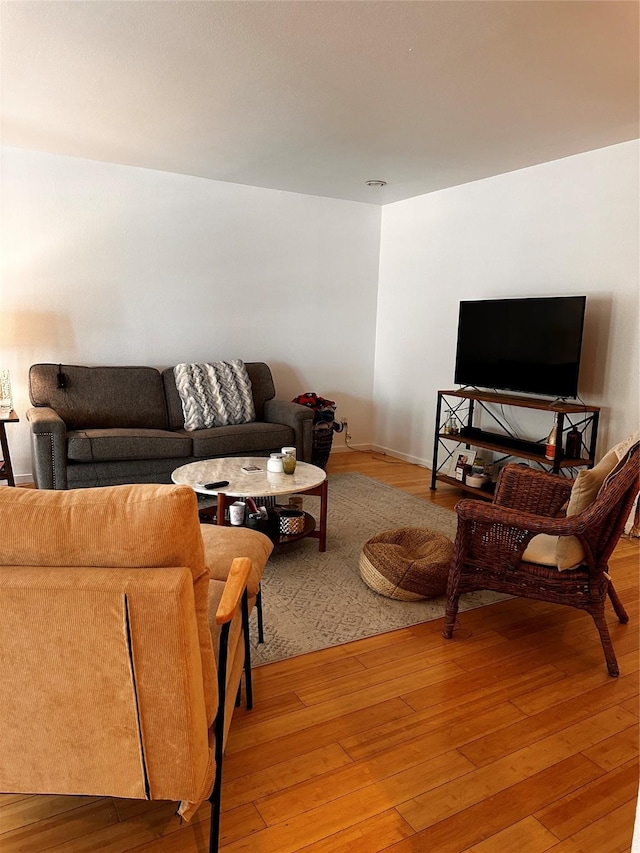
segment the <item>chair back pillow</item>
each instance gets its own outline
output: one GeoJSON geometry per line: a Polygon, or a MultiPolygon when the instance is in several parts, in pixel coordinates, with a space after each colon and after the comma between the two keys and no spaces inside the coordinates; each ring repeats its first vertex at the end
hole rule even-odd
{"type": "MultiPolygon", "coordinates": [[[[578,515],[591,505],[606,482],[608,477],[613,474],[620,461],[624,459],[628,451],[638,440],[639,436],[635,435],[619,443],[610,450],[593,469],[584,470],[579,473],[574,483],[566,513],[567,517],[578,515]]],[[[556,563],[559,570],[575,568],[583,562],[585,554],[582,545],[577,537],[571,536],[559,537],[556,552],[556,563]]]]}

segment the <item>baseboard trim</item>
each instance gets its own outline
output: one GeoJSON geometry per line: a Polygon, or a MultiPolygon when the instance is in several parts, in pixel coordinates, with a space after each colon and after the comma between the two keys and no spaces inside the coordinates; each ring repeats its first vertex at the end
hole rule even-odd
{"type": "Polygon", "coordinates": [[[384,455],[389,455],[411,464],[414,464],[427,469],[431,469],[432,464],[432,460],[403,453],[392,448],[374,444],[370,447],[373,451],[384,455]]]}

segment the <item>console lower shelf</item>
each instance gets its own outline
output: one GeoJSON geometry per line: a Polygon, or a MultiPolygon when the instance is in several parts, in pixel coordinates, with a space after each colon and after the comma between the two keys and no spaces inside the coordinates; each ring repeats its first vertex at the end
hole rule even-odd
{"type": "MultiPolygon", "coordinates": [[[[494,451],[501,452],[521,458],[550,463],[545,456],[545,445],[534,442],[503,435],[470,427],[464,427],[456,436],[440,435],[441,438],[452,440],[494,451]]],[[[589,465],[590,461],[585,458],[562,457],[559,461],[560,467],[575,467],[589,465]]]]}
{"type": "Polygon", "coordinates": [[[451,485],[473,496],[487,500],[492,500],[495,489],[495,483],[491,482],[486,483],[479,487],[472,487],[448,475],[442,474],[437,474],[436,479],[441,482],[451,485]]]}

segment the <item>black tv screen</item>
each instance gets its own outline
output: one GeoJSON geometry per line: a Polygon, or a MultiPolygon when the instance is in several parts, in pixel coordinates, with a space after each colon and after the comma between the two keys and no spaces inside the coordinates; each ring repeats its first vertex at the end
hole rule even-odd
{"type": "Polygon", "coordinates": [[[567,296],[461,301],[460,306],[455,371],[455,383],[490,389],[515,391],[553,397],[576,397],[578,393],[578,382],[586,300],[586,296],[567,296]]]}

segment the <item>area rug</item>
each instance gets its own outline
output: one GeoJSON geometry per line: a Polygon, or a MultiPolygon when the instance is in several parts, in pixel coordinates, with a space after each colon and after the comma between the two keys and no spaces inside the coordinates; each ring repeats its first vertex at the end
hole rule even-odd
{"type": "MultiPolygon", "coordinates": [[[[258,645],[255,624],[252,629],[252,663],[256,666],[443,617],[445,606],[445,597],[415,602],[401,602],[379,595],[364,584],[359,573],[359,558],[363,544],[374,535],[386,530],[406,526],[427,527],[454,538],[456,529],[456,514],[359,473],[329,475],[328,530],[327,551],[320,554],[317,539],[310,538],[276,548],[267,565],[262,579],[265,643],[258,645]]],[[[460,611],[492,603],[505,597],[489,592],[478,592],[461,596],[460,611]]],[[[317,517],[320,499],[304,495],[304,509],[317,517]]]]}

